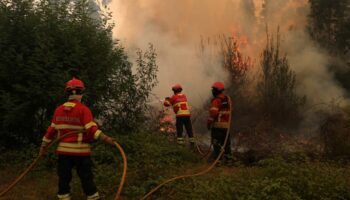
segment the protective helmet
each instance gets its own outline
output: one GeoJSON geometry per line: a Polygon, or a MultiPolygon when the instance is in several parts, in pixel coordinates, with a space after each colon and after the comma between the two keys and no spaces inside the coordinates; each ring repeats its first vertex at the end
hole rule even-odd
{"type": "Polygon", "coordinates": [[[182,86],[179,84],[177,84],[173,86],[172,89],[173,90],[177,90],[182,89],[182,86]]]}
{"type": "Polygon", "coordinates": [[[226,88],[224,88],[224,84],[221,82],[215,82],[212,86],[212,88],[218,90],[218,91],[222,91],[226,88]]]}
{"type": "Polygon", "coordinates": [[[76,89],[77,90],[81,90],[81,91],[85,90],[85,87],[83,82],[82,81],[78,79],[73,77],[73,78],[66,83],[65,91],[68,91],[76,89]]]}

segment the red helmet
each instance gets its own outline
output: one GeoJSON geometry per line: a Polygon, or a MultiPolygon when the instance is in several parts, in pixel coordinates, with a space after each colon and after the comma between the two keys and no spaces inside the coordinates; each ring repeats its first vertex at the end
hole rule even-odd
{"type": "Polygon", "coordinates": [[[226,88],[224,88],[224,84],[221,82],[215,82],[212,86],[212,88],[214,88],[220,91],[222,91],[226,88]]]}
{"type": "Polygon", "coordinates": [[[172,89],[173,90],[183,89],[181,88],[183,87],[179,84],[177,84],[173,86],[172,89]]]}
{"type": "Polygon", "coordinates": [[[85,88],[84,83],[80,80],[73,77],[73,78],[66,83],[65,91],[74,90],[74,89],[78,89],[82,91],[86,89],[85,88]]]}

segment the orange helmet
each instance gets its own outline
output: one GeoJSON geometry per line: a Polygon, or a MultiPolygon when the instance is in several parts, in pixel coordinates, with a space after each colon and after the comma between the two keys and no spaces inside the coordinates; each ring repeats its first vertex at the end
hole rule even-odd
{"type": "Polygon", "coordinates": [[[218,91],[222,91],[226,88],[224,88],[224,84],[221,82],[215,82],[212,86],[212,88],[217,89],[218,91]]]}
{"type": "Polygon", "coordinates": [[[81,91],[85,90],[85,88],[84,83],[80,80],[73,77],[73,78],[66,83],[65,91],[66,91],[75,90],[73,89],[81,90],[81,91]]]}
{"type": "Polygon", "coordinates": [[[182,89],[182,86],[179,84],[177,84],[173,86],[172,89],[173,90],[177,90],[182,89]]]}

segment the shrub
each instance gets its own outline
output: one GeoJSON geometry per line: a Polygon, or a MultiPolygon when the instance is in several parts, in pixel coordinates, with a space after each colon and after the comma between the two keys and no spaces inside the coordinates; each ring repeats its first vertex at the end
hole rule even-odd
{"type": "Polygon", "coordinates": [[[338,108],[332,113],[325,114],[325,119],[320,126],[321,136],[323,141],[325,154],[328,158],[335,159],[343,158],[348,159],[350,158],[350,125],[349,127],[350,121],[350,112],[349,108],[342,109],[338,108]]]}

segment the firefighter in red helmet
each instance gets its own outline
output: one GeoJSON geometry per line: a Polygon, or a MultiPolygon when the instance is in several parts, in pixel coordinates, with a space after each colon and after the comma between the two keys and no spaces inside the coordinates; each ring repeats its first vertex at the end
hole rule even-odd
{"type": "Polygon", "coordinates": [[[96,140],[100,140],[110,145],[114,145],[114,139],[106,135],[99,130],[97,125],[93,120],[92,113],[88,107],[81,103],[81,101],[85,87],[83,82],[77,78],[73,78],[66,83],[65,91],[68,96],[68,101],[57,107],[54,113],[51,124],[48,128],[42,140],[42,143],[39,154],[43,158],[46,154],[46,146],[56,137],[61,136],[72,131],[76,131],[76,133],[67,135],[60,140],[57,147],[56,152],[58,156],[58,164],[57,168],[58,176],[58,199],[63,200],[70,200],[70,182],[72,178],[72,168],[76,166],[77,173],[81,181],[83,190],[86,195],[88,200],[96,200],[101,199],[93,180],[92,163],[90,156],[91,152],[91,147],[90,143],[96,140]]]}
{"type": "Polygon", "coordinates": [[[231,109],[230,98],[226,95],[223,92],[225,88],[223,82],[215,82],[212,86],[212,94],[214,98],[212,99],[210,108],[209,113],[209,117],[207,121],[207,126],[208,130],[211,130],[211,134],[212,142],[214,150],[212,154],[209,159],[211,161],[215,159],[219,156],[222,146],[225,150],[224,155],[222,159],[225,161],[230,162],[232,161],[230,135],[225,147],[223,147],[225,138],[228,133],[228,129],[230,125],[230,118],[232,107],[231,109]]]}
{"type": "Polygon", "coordinates": [[[172,92],[173,90],[174,94],[172,97],[166,97],[164,102],[164,106],[173,106],[173,109],[176,115],[176,124],[177,138],[177,142],[178,144],[182,144],[184,143],[183,132],[183,127],[185,127],[187,134],[188,135],[190,144],[193,149],[195,142],[193,135],[193,132],[191,120],[191,116],[189,106],[186,95],[182,93],[182,86],[179,84],[177,84],[172,87],[172,92]]]}

